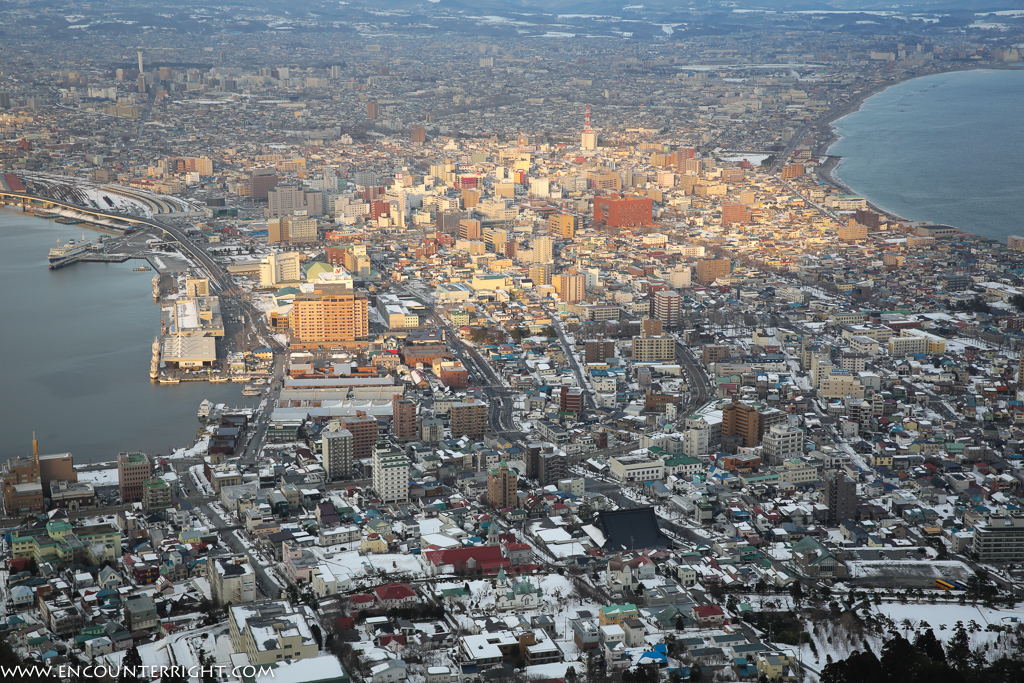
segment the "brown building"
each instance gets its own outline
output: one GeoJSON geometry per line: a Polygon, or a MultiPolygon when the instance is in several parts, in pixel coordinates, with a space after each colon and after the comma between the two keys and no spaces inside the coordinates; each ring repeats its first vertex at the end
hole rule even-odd
{"type": "Polygon", "coordinates": [[[396,395],[392,398],[393,403],[392,432],[395,438],[400,441],[409,441],[415,439],[417,435],[416,405],[412,400],[401,398],[396,395]]]}
{"type": "Polygon", "coordinates": [[[2,477],[5,513],[9,516],[17,516],[21,514],[33,512],[42,512],[44,504],[44,498],[42,486],[40,479],[40,468],[38,452],[38,442],[33,438],[33,455],[29,457],[17,457],[11,458],[3,465],[2,477]]]}
{"type": "Polygon", "coordinates": [[[789,179],[803,176],[805,171],[804,165],[799,163],[787,164],[782,168],[781,175],[782,179],[789,179]]]}
{"type": "Polygon", "coordinates": [[[722,438],[735,435],[741,438],[743,447],[753,448],[759,445],[761,436],[763,432],[761,415],[756,407],[739,402],[735,399],[723,408],[722,431],[722,438]]]}
{"type": "Polygon", "coordinates": [[[482,238],[482,226],[481,221],[474,219],[462,219],[459,223],[459,236],[461,239],[474,240],[478,240],[482,238]]]}
{"type": "Polygon", "coordinates": [[[487,430],[487,404],[478,400],[470,399],[463,402],[452,403],[450,411],[451,437],[456,439],[462,436],[468,436],[473,439],[480,439],[487,430]]]}
{"type": "Polygon", "coordinates": [[[615,342],[610,340],[602,340],[587,340],[585,343],[585,363],[600,363],[615,356],[615,342]]]}
{"type": "Polygon", "coordinates": [[[297,295],[294,300],[291,319],[293,343],[306,347],[317,346],[322,347],[354,341],[365,338],[368,334],[368,303],[365,298],[357,297],[353,291],[341,285],[322,284],[312,293],[297,295]]]}
{"type": "Polygon", "coordinates": [[[732,355],[732,350],[730,346],[717,344],[709,344],[702,347],[702,360],[705,365],[713,363],[717,363],[732,355]]]}
{"type": "Polygon", "coordinates": [[[118,479],[121,499],[122,503],[135,502],[141,501],[143,496],[143,488],[145,484],[152,476],[152,464],[148,457],[142,452],[129,453],[123,452],[118,454],[118,479]]]}
{"type": "Polygon", "coordinates": [[[731,260],[726,257],[721,259],[701,259],[697,261],[696,278],[701,284],[710,285],[716,280],[720,278],[728,277],[731,271],[731,260]]]}
{"type": "Polygon", "coordinates": [[[417,142],[422,143],[426,141],[426,128],[422,126],[413,126],[411,132],[411,138],[413,142],[417,142]]]}
{"type": "Polygon", "coordinates": [[[378,429],[378,423],[375,417],[369,415],[364,411],[357,411],[355,416],[346,416],[339,418],[340,427],[352,433],[352,459],[356,460],[372,457],[379,436],[378,429]]]}
{"type": "Polygon", "coordinates": [[[513,508],[518,507],[517,484],[517,475],[503,459],[498,466],[488,471],[487,478],[488,504],[494,509],[513,508]]]}
{"type": "Polygon", "coordinates": [[[751,213],[743,203],[722,204],[722,215],[721,222],[724,227],[733,223],[746,223],[751,221],[751,213]]]}
{"type": "Polygon", "coordinates": [[[254,169],[250,177],[251,195],[255,200],[267,200],[269,190],[277,186],[279,179],[274,169],[254,169]]]}
{"type": "Polygon", "coordinates": [[[669,329],[673,329],[678,328],[681,322],[681,298],[677,291],[670,290],[655,291],[653,298],[652,316],[662,322],[664,328],[669,329]]]}
{"type": "Polygon", "coordinates": [[[594,201],[594,220],[612,227],[633,227],[643,225],[650,225],[652,221],[653,203],[652,199],[645,197],[626,197],[615,195],[608,196],[595,196],[594,201]]]}
{"type": "Polygon", "coordinates": [[[373,100],[367,102],[367,114],[368,118],[374,120],[378,118],[379,112],[379,106],[377,102],[373,100]]]}

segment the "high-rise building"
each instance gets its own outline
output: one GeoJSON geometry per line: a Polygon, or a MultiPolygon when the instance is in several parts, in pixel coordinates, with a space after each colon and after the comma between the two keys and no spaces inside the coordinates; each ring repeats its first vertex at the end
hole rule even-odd
{"type": "Polygon", "coordinates": [[[403,398],[396,395],[392,400],[393,409],[392,424],[392,432],[395,438],[400,441],[410,441],[416,438],[417,434],[416,409],[416,403],[409,399],[403,398]]]}
{"type": "Polygon", "coordinates": [[[279,218],[283,216],[292,216],[299,214],[306,216],[317,216],[323,214],[323,196],[322,192],[307,191],[297,185],[277,185],[267,191],[268,207],[265,213],[268,218],[279,218]]]}
{"type": "Polygon", "coordinates": [[[583,410],[585,405],[584,396],[584,390],[580,387],[561,385],[559,393],[559,411],[563,413],[571,413],[579,415],[583,410]]]}
{"type": "Polygon", "coordinates": [[[548,234],[559,237],[563,239],[573,239],[579,226],[579,216],[561,213],[549,215],[548,222],[548,234]]]}
{"type": "Polygon", "coordinates": [[[409,461],[405,453],[386,443],[379,443],[374,447],[373,460],[373,473],[372,480],[374,490],[382,503],[403,502],[408,501],[409,485],[409,461]]]}
{"type": "Polygon", "coordinates": [[[475,399],[469,399],[465,401],[452,403],[450,410],[450,420],[451,436],[456,439],[462,436],[467,436],[473,439],[480,439],[487,430],[487,413],[488,407],[486,403],[475,399]]]}
{"type": "Polygon", "coordinates": [[[488,504],[495,509],[513,508],[518,506],[517,485],[518,477],[505,460],[501,460],[498,466],[488,471],[487,478],[488,504]]]}
{"type": "Polygon", "coordinates": [[[678,328],[681,322],[681,298],[678,292],[671,290],[662,290],[654,293],[652,314],[654,318],[661,321],[664,329],[674,329],[678,328]]]}
{"type": "Polygon", "coordinates": [[[345,416],[339,419],[340,426],[353,434],[353,459],[358,460],[371,457],[379,436],[379,426],[376,418],[359,409],[354,416],[345,416]]]}
{"type": "Polygon", "coordinates": [[[759,446],[762,431],[760,414],[756,407],[740,402],[734,398],[732,402],[725,405],[723,409],[722,426],[722,437],[737,436],[741,439],[741,447],[753,448],[759,446]]]}
{"type": "Polygon", "coordinates": [[[332,421],[326,430],[321,433],[321,442],[322,460],[327,481],[333,481],[350,478],[353,474],[354,457],[353,452],[354,439],[353,435],[349,430],[342,428],[340,421],[332,421]]]}
{"type": "Polygon", "coordinates": [[[261,260],[260,269],[260,286],[264,288],[273,287],[285,282],[298,282],[300,278],[300,271],[301,255],[297,252],[285,252],[283,253],[272,253],[261,260]]]}
{"type": "Polygon", "coordinates": [[[764,435],[762,442],[762,460],[771,465],[779,465],[785,459],[803,454],[803,431],[799,428],[787,425],[773,425],[764,435]]]}
{"type": "Polygon", "coordinates": [[[354,341],[368,336],[368,299],[356,296],[352,290],[342,286],[333,286],[329,284],[321,284],[311,293],[297,294],[293,302],[292,322],[293,340],[299,344],[320,346],[354,341]]]}
{"type": "Polygon", "coordinates": [[[534,258],[534,262],[541,264],[551,263],[553,259],[553,239],[549,236],[543,235],[536,238],[533,244],[534,258]]]}
{"type": "Polygon", "coordinates": [[[585,277],[581,275],[569,274],[571,275],[557,275],[551,278],[551,282],[560,300],[564,302],[576,303],[585,300],[585,277]]]}
{"type": "Polygon", "coordinates": [[[610,358],[614,358],[615,354],[615,342],[612,340],[594,339],[585,341],[585,362],[589,364],[592,363],[601,363],[610,358]]]}
{"type": "Polygon", "coordinates": [[[411,130],[411,138],[413,142],[417,142],[422,143],[426,141],[426,128],[422,126],[413,126],[411,130]]]}
{"type": "Polygon", "coordinates": [[[252,171],[250,178],[250,192],[254,200],[266,200],[268,197],[268,191],[277,186],[279,179],[274,169],[256,169],[252,171]]]}
{"type": "Polygon", "coordinates": [[[833,525],[854,518],[856,503],[856,483],[842,471],[830,471],[825,474],[825,504],[828,508],[828,522],[833,525]]]}
{"type": "Polygon", "coordinates": [[[591,118],[591,110],[589,104],[586,109],[583,131],[581,133],[581,149],[587,151],[597,149],[597,136],[592,127],[591,118]]]}
{"type": "Polygon", "coordinates": [[[372,101],[367,102],[367,116],[372,120],[378,119],[379,113],[379,104],[374,100],[370,100],[372,101]]]}
{"type": "Polygon", "coordinates": [[[696,278],[701,284],[710,285],[718,279],[728,277],[731,271],[731,260],[727,258],[722,258],[718,259],[699,259],[697,263],[696,272],[696,278]]]}
{"type": "Polygon", "coordinates": [[[987,518],[975,523],[972,550],[979,562],[1019,562],[1024,559],[1024,514],[1015,512],[1007,515],[990,514],[987,518]]]}
{"type": "Polygon", "coordinates": [[[461,239],[474,240],[479,240],[482,236],[481,221],[469,218],[460,220],[459,225],[459,236],[461,239]]]}
{"type": "Polygon", "coordinates": [[[645,334],[632,339],[633,352],[633,361],[638,362],[659,362],[674,361],[676,356],[676,341],[673,337],[662,335],[651,335],[645,334]]]}
{"type": "Polygon", "coordinates": [[[746,205],[739,203],[723,203],[721,207],[722,215],[721,222],[723,226],[727,226],[733,223],[746,223],[751,221],[751,214],[746,205]]]}
{"type": "Polygon", "coordinates": [[[152,464],[147,455],[141,452],[129,453],[123,452],[118,454],[118,476],[119,490],[122,503],[135,502],[141,501],[143,496],[143,486],[152,476],[152,464]]]}

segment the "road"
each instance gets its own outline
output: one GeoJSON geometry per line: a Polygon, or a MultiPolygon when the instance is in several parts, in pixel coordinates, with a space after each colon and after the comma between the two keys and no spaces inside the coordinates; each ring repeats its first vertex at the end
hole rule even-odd
{"type": "Polygon", "coordinates": [[[686,415],[703,405],[713,398],[712,390],[713,384],[702,365],[695,360],[689,350],[682,342],[677,340],[676,345],[676,353],[678,361],[687,374],[689,379],[687,383],[690,389],[687,396],[687,401],[683,408],[683,414],[686,415]]]}
{"type": "Polygon", "coordinates": [[[596,403],[592,393],[588,388],[583,372],[577,360],[574,344],[570,344],[564,332],[564,328],[560,320],[553,317],[553,326],[558,336],[564,352],[572,370],[576,378],[577,386],[583,389],[587,410],[596,410],[596,403]]]}

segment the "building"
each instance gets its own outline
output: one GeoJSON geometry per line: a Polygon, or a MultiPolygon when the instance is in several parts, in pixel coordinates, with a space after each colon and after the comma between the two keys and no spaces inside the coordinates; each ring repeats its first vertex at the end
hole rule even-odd
{"type": "Polygon", "coordinates": [[[409,461],[404,452],[393,448],[386,443],[379,443],[374,447],[373,462],[373,487],[382,503],[403,502],[408,501],[409,485],[409,461]]]}
{"type": "Polygon", "coordinates": [[[602,363],[607,360],[615,357],[615,342],[611,340],[595,339],[597,340],[587,340],[585,343],[585,362],[589,364],[592,363],[602,363]]]}
{"type": "Polygon", "coordinates": [[[474,219],[470,219],[466,218],[459,221],[459,230],[458,234],[460,239],[467,240],[478,240],[482,238],[483,234],[481,221],[474,219]]]}
{"type": "Polygon", "coordinates": [[[579,226],[579,216],[561,213],[555,213],[548,217],[548,235],[557,236],[563,239],[573,239],[579,226]]]}
{"type": "Polygon", "coordinates": [[[705,285],[710,285],[720,278],[728,278],[731,271],[731,260],[727,258],[720,259],[699,259],[697,263],[696,271],[695,275],[698,282],[705,285]]]}
{"type": "Polygon", "coordinates": [[[580,387],[562,385],[559,389],[559,411],[562,413],[569,413],[577,415],[583,412],[585,405],[585,395],[584,390],[580,387]]]}
{"type": "Polygon", "coordinates": [[[274,169],[256,169],[251,172],[249,183],[251,196],[255,200],[268,200],[268,191],[277,186],[279,179],[274,169]]]}
{"type": "Polygon", "coordinates": [[[495,509],[513,508],[518,507],[517,486],[518,478],[515,471],[511,469],[506,461],[502,460],[498,466],[488,471],[487,480],[488,504],[495,509]]]}
{"type": "Polygon", "coordinates": [[[653,224],[653,201],[649,197],[609,195],[607,196],[594,196],[594,222],[602,222],[611,227],[633,227],[653,224]]]}
{"type": "Polygon", "coordinates": [[[229,604],[235,605],[254,602],[257,593],[255,572],[251,566],[248,556],[243,555],[226,557],[209,557],[206,564],[207,572],[207,578],[210,584],[212,601],[218,606],[229,604]]]}
{"type": "Polygon", "coordinates": [[[751,214],[746,205],[737,203],[723,203],[721,208],[722,214],[721,222],[723,226],[730,225],[734,223],[748,223],[751,219],[751,214]]]}
{"type": "Polygon", "coordinates": [[[152,464],[147,455],[141,452],[129,453],[122,452],[118,456],[118,476],[120,497],[123,503],[142,501],[144,484],[152,478],[152,464]]]}
{"type": "Polygon", "coordinates": [[[167,509],[172,506],[172,487],[163,479],[159,477],[152,477],[143,484],[142,495],[142,502],[144,510],[156,510],[167,509]]]}
{"type": "Polygon", "coordinates": [[[301,255],[297,252],[288,252],[286,253],[273,253],[262,259],[260,266],[260,286],[264,288],[275,287],[283,283],[291,283],[300,281],[300,273],[301,255]]]}
{"type": "Polygon", "coordinates": [[[416,414],[417,408],[416,403],[411,400],[400,397],[396,395],[392,399],[393,412],[392,423],[392,432],[394,437],[400,441],[410,441],[415,439],[417,435],[417,425],[416,414]]]}
{"type": "Polygon", "coordinates": [[[38,442],[33,438],[33,457],[17,457],[11,458],[3,464],[2,475],[5,513],[10,517],[32,512],[42,512],[44,505],[44,496],[40,470],[40,461],[38,451],[38,442]]]}
{"type": "Polygon", "coordinates": [[[681,318],[681,298],[678,292],[670,290],[661,290],[654,293],[652,317],[661,321],[664,329],[675,329],[680,326],[681,318]]]}
{"type": "Polygon", "coordinates": [[[643,453],[630,453],[609,458],[609,471],[613,476],[621,481],[631,483],[663,480],[665,475],[664,461],[660,459],[653,460],[643,453]]]}
{"type": "Polygon", "coordinates": [[[655,363],[675,360],[676,354],[676,340],[672,337],[664,335],[644,335],[633,338],[633,361],[638,362],[651,362],[655,363]]]}
{"type": "Polygon", "coordinates": [[[308,348],[318,348],[350,342],[365,338],[368,334],[368,301],[342,285],[319,284],[313,293],[297,294],[293,302],[292,325],[293,343],[308,348]]]}
{"type": "Polygon", "coordinates": [[[553,258],[553,238],[547,235],[543,235],[536,238],[533,242],[533,246],[534,262],[540,264],[548,264],[552,262],[553,258]]]}
{"type": "Polygon", "coordinates": [[[376,418],[361,410],[357,410],[355,416],[345,416],[339,419],[341,428],[349,431],[352,435],[352,456],[354,460],[360,460],[372,457],[379,435],[379,426],[376,418]]]}
{"type": "Polygon", "coordinates": [[[529,278],[536,286],[547,285],[551,285],[553,280],[554,272],[554,265],[550,263],[535,265],[530,266],[529,271],[529,278]]]}
{"type": "Polygon", "coordinates": [[[570,274],[568,275],[556,275],[552,278],[551,282],[560,300],[564,302],[575,303],[585,300],[585,275],[570,274]]]}
{"type": "Polygon", "coordinates": [[[352,432],[341,427],[341,421],[333,421],[321,434],[321,446],[323,465],[327,481],[334,481],[351,478],[353,474],[354,458],[354,438],[352,432]]]}
{"type": "Polygon", "coordinates": [[[283,663],[316,657],[319,652],[317,642],[303,614],[282,601],[267,602],[232,605],[229,609],[229,630],[232,647],[236,653],[243,653],[247,656],[248,664],[259,667],[277,663],[283,663]]]}
{"type": "Polygon", "coordinates": [[[452,403],[450,411],[451,438],[457,438],[467,436],[475,440],[482,438],[487,429],[488,422],[487,418],[488,405],[482,401],[474,399],[452,403]]]}
{"type": "Polygon", "coordinates": [[[740,437],[739,445],[748,448],[753,448],[760,445],[762,430],[761,415],[755,406],[734,400],[723,407],[722,430],[722,437],[736,436],[740,437]]]}
{"type": "Polygon", "coordinates": [[[276,218],[299,215],[304,216],[318,216],[323,214],[323,196],[321,192],[308,191],[297,185],[277,185],[267,191],[268,208],[265,213],[267,218],[276,218]]]}
{"type": "Polygon", "coordinates": [[[762,455],[765,462],[772,465],[780,465],[785,459],[803,454],[803,442],[804,434],[802,430],[796,427],[785,425],[773,425],[765,434],[762,441],[762,455]]]}
{"type": "Polygon", "coordinates": [[[828,517],[829,523],[835,525],[842,521],[854,518],[856,503],[856,483],[844,473],[839,471],[833,471],[825,473],[825,504],[828,508],[828,517]]]}
{"type": "Polygon", "coordinates": [[[1003,515],[990,514],[986,520],[975,524],[972,550],[979,562],[1018,562],[1024,559],[1024,514],[1018,513],[1003,515]]]}

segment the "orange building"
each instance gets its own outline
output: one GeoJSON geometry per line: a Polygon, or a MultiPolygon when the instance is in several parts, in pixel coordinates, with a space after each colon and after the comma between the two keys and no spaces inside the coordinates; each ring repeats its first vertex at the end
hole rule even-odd
{"type": "Polygon", "coordinates": [[[746,223],[751,221],[751,214],[749,210],[744,204],[736,203],[732,204],[722,204],[722,217],[721,222],[724,227],[733,223],[746,223]]]}
{"type": "Polygon", "coordinates": [[[564,239],[573,239],[574,237],[578,222],[578,217],[570,214],[552,214],[548,219],[548,234],[552,236],[558,236],[564,239]]]}
{"type": "Polygon", "coordinates": [[[357,297],[352,290],[341,285],[322,284],[311,294],[299,294],[294,299],[291,319],[293,342],[302,345],[328,345],[354,341],[364,338],[368,335],[368,303],[365,298],[357,297]]]}
{"type": "Polygon", "coordinates": [[[579,302],[585,300],[585,276],[569,274],[571,275],[557,275],[551,278],[551,282],[560,300],[564,302],[579,302]]]}
{"type": "Polygon", "coordinates": [[[736,435],[742,437],[742,447],[753,448],[759,445],[762,431],[761,426],[761,415],[755,407],[734,400],[723,408],[722,429],[722,437],[736,435]]]}
{"type": "Polygon", "coordinates": [[[702,284],[709,285],[719,278],[724,277],[728,277],[731,271],[731,260],[727,258],[723,259],[701,259],[697,261],[696,278],[702,284]]]}

